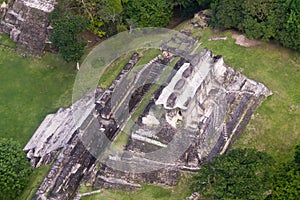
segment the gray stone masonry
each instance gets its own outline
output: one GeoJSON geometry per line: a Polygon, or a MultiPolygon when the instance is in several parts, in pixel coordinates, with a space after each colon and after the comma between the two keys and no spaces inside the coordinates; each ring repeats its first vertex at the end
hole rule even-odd
{"type": "Polygon", "coordinates": [[[39,56],[43,55],[46,43],[48,41],[49,23],[49,14],[53,11],[56,4],[56,0],[15,0],[8,3],[8,8],[3,18],[0,18],[0,31],[9,35],[10,35],[11,39],[17,43],[17,49],[24,52],[35,56],[39,56]]]}

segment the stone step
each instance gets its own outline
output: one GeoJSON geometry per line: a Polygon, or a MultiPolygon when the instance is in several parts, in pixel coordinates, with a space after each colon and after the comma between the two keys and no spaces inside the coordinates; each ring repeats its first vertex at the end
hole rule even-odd
{"type": "Polygon", "coordinates": [[[141,188],[141,185],[139,184],[132,183],[127,181],[123,179],[117,178],[108,178],[104,176],[98,176],[97,178],[96,185],[95,183],[94,187],[97,187],[105,189],[112,189],[114,190],[119,189],[125,190],[123,189],[131,190],[139,188],[141,188]]]}
{"type": "Polygon", "coordinates": [[[159,147],[166,148],[167,146],[167,145],[162,143],[162,142],[159,141],[148,137],[142,136],[138,134],[132,133],[131,136],[132,139],[141,141],[147,143],[158,146],[159,147]]]}

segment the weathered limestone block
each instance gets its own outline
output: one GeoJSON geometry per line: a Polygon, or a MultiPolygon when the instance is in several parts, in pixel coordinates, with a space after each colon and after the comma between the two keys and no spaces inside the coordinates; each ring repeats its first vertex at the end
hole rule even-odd
{"type": "Polygon", "coordinates": [[[119,171],[111,168],[106,165],[102,164],[99,165],[101,166],[97,172],[97,175],[95,180],[94,181],[94,186],[98,186],[103,184],[103,178],[98,178],[100,177],[113,178],[122,179],[126,181],[131,183],[138,182],[142,182],[154,184],[160,184],[167,185],[171,186],[176,184],[180,175],[179,171],[174,164],[167,165],[163,163],[159,164],[143,158],[134,157],[130,159],[124,159],[123,165],[127,165],[133,169],[138,167],[140,166],[140,162],[148,162],[150,166],[151,165],[161,165],[159,170],[151,171],[144,173],[139,173],[119,171]]]}
{"type": "Polygon", "coordinates": [[[200,196],[200,194],[196,192],[194,193],[189,197],[188,196],[187,200],[199,200],[200,196]]]}
{"type": "Polygon", "coordinates": [[[10,35],[11,39],[15,42],[17,42],[19,38],[19,36],[21,32],[21,31],[15,28],[11,30],[10,35]]]}
{"type": "Polygon", "coordinates": [[[42,55],[46,44],[48,40],[48,27],[50,22],[49,17],[50,13],[53,11],[56,4],[56,0],[15,0],[9,7],[4,17],[0,21],[0,31],[10,35],[11,39],[17,42],[17,47],[25,48],[29,50],[33,55],[42,55]]]}
{"type": "Polygon", "coordinates": [[[123,189],[131,191],[132,190],[139,188],[141,188],[141,186],[140,184],[136,184],[128,182],[122,179],[113,178],[109,178],[102,176],[98,176],[97,179],[97,183],[93,186],[100,188],[115,190],[121,190],[123,189]]]}
{"type": "MultiPolygon", "coordinates": [[[[80,125],[74,123],[73,114],[79,107],[82,108],[86,105],[90,105],[93,100],[93,95],[95,94],[90,94],[74,103],[71,108],[64,109],[62,108],[57,111],[57,113],[47,115],[46,117],[34,134],[23,150],[27,153],[27,157],[31,160],[33,167],[38,167],[42,165],[49,164],[53,161],[57,152],[64,147],[70,140],[73,136],[75,132],[80,125]]],[[[93,109],[91,108],[85,107],[87,111],[93,109]]]]}
{"type": "Polygon", "coordinates": [[[59,199],[62,200],[66,199],[70,199],[75,196],[78,189],[79,184],[82,177],[86,172],[92,166],[96,159],[87,151],[85,147],[76,135],[64,148],[57,158],[51,169],[33,198],[35,200],[41,200],[45,199],[50,200],[55,200],[59,199]]]}

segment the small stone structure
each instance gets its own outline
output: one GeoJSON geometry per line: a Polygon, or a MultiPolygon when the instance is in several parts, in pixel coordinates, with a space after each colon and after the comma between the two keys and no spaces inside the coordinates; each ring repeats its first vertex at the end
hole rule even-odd
{"type": "Polygon", "coordinates": [[[48,38],[49,28],[49,14],[53,11],[56,4],[56,0],[10,0],[6,9],[3,9],[2,16],[0,20],[0,31],[9,35],[11,39],[17,43],[18,50],[25,52],[23,53],[31,54],[35,56],[40,56],[43,54],[46,44],[49,43],[48,38]]]}

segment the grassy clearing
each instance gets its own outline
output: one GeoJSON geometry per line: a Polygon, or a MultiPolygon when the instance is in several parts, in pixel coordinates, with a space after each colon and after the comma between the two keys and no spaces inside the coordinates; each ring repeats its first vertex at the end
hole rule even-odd
{"type": "MultiPolygon", "coordinates": [[[[210,42],[206,40],[214,35],[210,29],[203,33],[202,38],[203,46],[211,49],[213,53],[223,55],[224,59],[227,64],[240,71],[248,77],[265,84],[275,94],[264,102],[258,109],[244,132],[237,140],[233,147],[252,147],[265,151],[270,154],[279,161],[286,161],[293,156],[293,147],[300,142],[300,61],[300,53],[291,50],[275,44],[265,43],[259,46],[247,48],[236,45],[233,39],[225,41],[218,41],[210,42]]],[[[216,34],[217,35],[225,35],[231,38],[232,33],[228,31],[216,34]]]]}
{"type": "MultiPolygon", "coordinates": [[[[104,87],[102,88],[107,88],[112,84],[116,77],[122,70],[125,65],[129,61],[131,56],[132,56],[133,52],[131,52],[118,58],[106,69],[104,73],[101,77],[99,81],[99,86],[104,87]]],[[[141,67],[146,64],[156,56],[160,53],[160,51],[156,49],[144,49],[136,51],[141,55],[139,56],[143,56],[138,62],[136,65],[137,67],[134,68],[136,71],[139,66],[141,67]]]]}
{"type": "Polygon", "coordinates": [[[36,59],[29,57],[24,58],[19,54],[7,49],[2,49],[0,56],[0,119],[0,137],[12,138],[18,141],[23,146],[25,145],[46,115],[46,114],[55,112],[60,107],[69,106],[71,102],[72,87],[76,72],[75,71],[73,66],[64,62],[56,55],[48,54],[42,59],[36,59]]]}
{"type": "Polygon", "coordinates": [[[137,52],[139,53],[141,57],[142,56],[138,62],[137,65],[138,66],[142,67],[148,63],[153,59],[160,54],[161,54],[161,51],[158,49],[144,49],[137,52]]]}
{"type": "Polygon", "coordinates": [[[99,86],[103,87],[104,88],[108,88],[113,82],[117,76],[122,70],[126,63],[129,61],[132,54],[133,53],[129,53],[129,54],[124,55],[115,60],[105,71],[103,75],[101,77],[99,81],[99,86]]]}
{"type": "MultiPolygon", "coordinates": [[[[37,59],[29,57],[24,58],[19,54],[13,51],[6,49],[1,49],[0,60],[0,133],[0,137],[12,138],[17,141],[24,147],[29,139],[47,114],[55,112],[60,107],[68,107],[71,103],[72,87],[76,72],[73,66],[64,62],[56,55],[48,54],[42,59],[37,59]]],[[[18,199],[23,200],[32,199],[32,197],[49,170],[51,166],[44,166],[34,170],[24,191],[18,199]]]]}
{"type": "MultiPolygon", "coordinates": [[[[13,48],[16,46],[16,43],[12,41],[8,35],[6,34],[4,34],[0,33],[0,44],[1,44],[8,47],[13,48]]],[[[0,2],[1,4],[1,0],[0,2]]]]}

